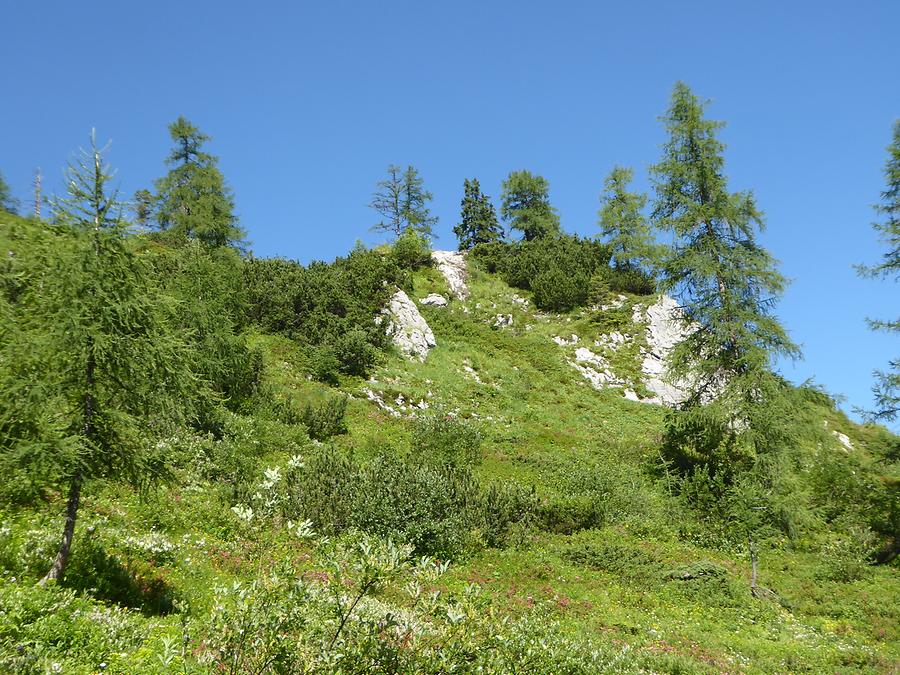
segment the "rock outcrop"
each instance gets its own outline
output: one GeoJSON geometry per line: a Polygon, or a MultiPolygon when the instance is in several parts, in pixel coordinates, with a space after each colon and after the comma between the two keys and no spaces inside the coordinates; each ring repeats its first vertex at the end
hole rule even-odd
{"type": "Polygon", "coordinates": [[[675,346],[693,332],[684,323],[680,307],[674,299],[662,294],[656,302],[645,309],[640,305],[633,306],[633,321],[645,325],[647,349],[642,349],[642,359],[641,368],[644,375],[643,380],[644,386],[655,395],[643,401],[670,406],[675,406],[687,399],[686,384],[670,381],[667,372],[667,360],[675,346]]]}
{"type": "Polygon", "coordinates": [[[438,269],[445,278],[449,287],[451,294],[456,298],[460,300],[466,300],[469,295],[469,290],[466,283],[467,271],[465,255],[463,253],[452,251],[433,251],[431,256],[438,269]]]}
{"type": "Polygon", "coordinates": [[[388,305],[376,319],[376,324],[385,325],[385,332],[401,352],[408,357],[424,361],[430,349],[436,345],[434,334],[426,321],[416,306],[403,290],[398,290],[391,299],[388,305]]]}

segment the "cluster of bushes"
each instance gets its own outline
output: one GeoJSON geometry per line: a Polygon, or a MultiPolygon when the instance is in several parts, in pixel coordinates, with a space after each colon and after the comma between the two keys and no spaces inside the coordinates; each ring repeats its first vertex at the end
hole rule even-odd
{"type": "Polygon", "coordinates": [[[310,369],[318,380],[334,383],[339,373],[365,376],[376,361],[378,350],[385,346],[385,336],[372,321],[391,297],[394,286],[403,280],[403,272],[395,256],[358,247],[345,258],[338,258],[333,263],[315,262],[305,267],[296,262],[278,258],[257,259],[252,257],[244,261],[242,268],[247,307],[247,319],[267,332],[285,335],[309,347],[312,355],[310,369]]]}
{"type": "Polygon", "coordinates": [[[408,543],[418,555],[435,555],[444,558],[458,557],[477,547],[504,545],[516,526],[528,520],[535,510],[536,500],[533,491],[514,486],[482,488],[469,469],[452,465],[408,460],[391,453],[382,454],[364,464],[333,449],[324,449],[305,460],[305,465],[286,477],[287,498],[283,510],[283,516],[296,520],[310,520],[317,531],[333,534],[355,529],[408,543]]]}
{"type": "Polygon", "coordinates": [[[568,235],[516,242],[495,242],[476,245],[472,251],[472,256],[488,272],[500,274],[509,286],[533,292],[535,305],[541,309],[562,312],[591,303],[601,302],[609,292],[653,293],[655,289],[654,279],[638,269],[615,269],[609,266],[611,255],[609,246],[591,239],[568,235]]]}

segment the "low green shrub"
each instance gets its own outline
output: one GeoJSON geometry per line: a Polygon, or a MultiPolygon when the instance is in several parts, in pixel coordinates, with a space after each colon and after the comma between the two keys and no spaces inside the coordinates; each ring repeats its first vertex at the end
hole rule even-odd
{"type": "Polygon", "coordinates": [[[316,440],[323,441],[333,436],[347,433],[345,416],[348,400],[346,396],[340,395],[329,395],[316,402],[307,402],[300,413],[299,420],[306,428],[310,437],[316,440]]]}
{"type": "Polygon", "coordinates": [[[418,417],[413,423],[411,446],[414,456],[430,462],[465,467],[478,465],[481,461],[480,450],[483,437],[481,432],[469,422],[440,411],[434,411],[418,417]]]}
{"type": "Polygon", "coordinates": [[[353,376],[366,377],[377,361],[377,350],[372,346],[368,333],[360,328],[354,328],[339,337],[334,341],[333,350],[340,372],[353,376]]]}
{"type": "Polygon", "coordinates": [[[409,227],[400,235],[391,247],[391,254],[398,268],[413,271],[430,266],[432,262],[430,241],[423,235],[409,227]]]}

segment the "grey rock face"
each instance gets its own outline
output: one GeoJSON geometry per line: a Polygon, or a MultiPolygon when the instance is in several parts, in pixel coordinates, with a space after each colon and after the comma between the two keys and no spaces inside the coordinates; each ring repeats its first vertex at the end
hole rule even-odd
{"type": "Polygon", "coordinates": [[[403,290],[398,290],[391,299],[388,306],[376,320],[379,325],[384,324],[386,333],[401,352],[408,357],[424,361],[430,349],[437,345],[433,332],[412,301],[403,290]]]}
{"type": "Polygon", "coordinates": [[[469,292],[466,282],[467,270],[465,257],[463,253],[452,251],[432,251],[432,258],[438,269],[447,281],[451,294],[459,300],[464,300],[468,298],[469,292]]]}

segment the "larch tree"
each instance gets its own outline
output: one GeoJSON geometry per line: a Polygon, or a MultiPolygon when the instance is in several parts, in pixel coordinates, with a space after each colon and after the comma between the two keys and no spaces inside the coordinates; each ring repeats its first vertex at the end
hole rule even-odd
{"type": "Polygon", "coordinates": [[[174,146],[165,163],[171,167],[168,173],[156,182],[156,215],[159,228],[178,240],[196,239],[209,248],[228,246],[240,248],[245,236],[234,213],[234,199],[218,166],[218,158],[203,151],[204,145],[211,139],[184,117],[180,117],[168,127],[174,146]]]}
{"type": "MultiPolygon", "coordinates": [[[[875,206],[875,210],[883,218],[872,224],[887,249],[879,263],[871,267],[861,266],[857,268],[861,275],[875,278],[900,280],[900,120],[894,123],[892,143],[888,147],[888,158],[884,170],[886,188],[881,194],[881,202],[875,206]]],[[[875,409],[870,415],[877,420],[894,421],[900,414],[900,357],[889,361],[889,370],[875,372],[876,383],[873,388],[875,400],[875,409]]],[[[892,320],[868,320],[872,329],[900,332],[900,317],[892,320]]]]}
{"type": "Polygon", "coordinates": [[[501,215],[510,228],[521,231],[526,241],[557,235],[561,232],[558,214],[549,201],[549,182],[543,177],[524,170],[511,172],[502,185],[502,194],[501,215]]]}
{"type": "Polygon", "coordinates": [[[382,220],[373,226],[373,230],[388,232],[398,237],[408,229],[427,237],[433,237],[433,227],[439,219],[431,215],[428,205],[434,196],[424,188],[424,181],[415,167],[410,165],[404,170],[394,164],[387,168],[388,176],[385,180],[379,181],[369,206],[382,216],[382,220]]]}
{"type": "Polygon", "coordinates": [[[633,177],[633,171],[629,168],[615,167],[605,181],[599,214],[599,224],[602,235],[611,249],[613,265],[619,270],[652,269],[661,255],[662,248],[655,241],[650,223],[643,213],[648,201],[646,194],[629,191],[629,185],[633,177]]]}
{"type": "Polygon", "coordinates": [[[459,251],[468,250],[478,244],[499,241],[503,235],[502,229],[498,222],[495,209],[488,196],[482,193],[477,178],[464,180],[464,194],[461,204],[461,211],[460,222],[453,229],[459,243],[459,251]]]}
{"type": "Polygon", "coordinates": [[[774,439],[765,432],[776,428],[765,412],[779,388],[771,372],[771,363],[776,356],[796,357],[799,352],[773,313],[774,304],[786,285],[774,259],[756,240],[765,223],[751,192],[729,192],[724,171],[724,144],[715,137],[723,123],[704,119],[704,105],[683,82],[674,87],[670,108],[663,119],[669,135],[660,162],[651,168],[656,193],[651,216],[657,227],[672,234],[673,243],[662,264],[662,286],[681,302],[681,319],[691,334],[674,349],[669,366],[671,377],[689,384],[689,397],[683,407],[696,415],[670,419],[669,436],[682,460],[705,465],[712,471],[749,458],[774,439]],[[701,409],[714,398],[716,405],[701,409]],[[716,427],[716,433],[709,434],[709,425],[716,427]]]}
{"type": "Polygon", "coordinates": [[[30,223],[31,236],[15,238],[14,267],[4,269],[5,282],[15,281],[16,294],[4,298],[5,323],[0,330],[0,464],[6,477],[32,484],[36,493],[59,486],[67,492],[65,518],[60,545],[44,581],[62,579],[70,554],[83,488],[91,478],[121,479],[142,487],[165,474],[165,462],[149,439],[187,416],[200,385],[189,367],[182,335],[171,328],[171,304],[154,292],[154,284],[141,259],[130,249],[120,203],[108,185],[111,175],[91,135],[91,147],[67,168],[67,196],[54,201],[54,222],[42,228],[30,223]]]}

